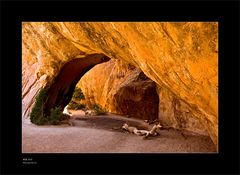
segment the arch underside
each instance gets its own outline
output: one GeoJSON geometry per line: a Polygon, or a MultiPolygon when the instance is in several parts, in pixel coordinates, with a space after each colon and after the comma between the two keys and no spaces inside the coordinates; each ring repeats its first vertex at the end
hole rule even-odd
{"type": "Polygon", "coordinates": [[[64,107],[69,103],[71,99],[76,85],[83,75],[96,65],[110,60],[110,58],[102,54],[92,54],[94,55],[90,55],[83,58],[78,58],[68,62],[63,66],[60,72],[55,78],[53,82],[48,88],[46,101],[44,105],[44,110],[46,114],[49,114],[51,109],[55,107],[60,107],[63,112],[64,107]]]}

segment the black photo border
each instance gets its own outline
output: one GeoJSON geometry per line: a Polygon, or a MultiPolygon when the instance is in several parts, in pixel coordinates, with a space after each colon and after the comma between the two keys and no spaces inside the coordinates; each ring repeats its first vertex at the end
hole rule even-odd
{"type": "Polygon", "coordinates": [[[1,55],[0,64],[1,82],[0,87],[1,113],[0,117],[1,127],[1,173],[30,174],[53,173],[57,174],[86,173],[126,173],[149,174],[153,173],[200,174],[206,173],[213,174],[226,174],[239,173],[239,104],[239,11],[240,7],[238,1],[4,1],[1,1],[1,55]],[[124,21],[215,21],[219,22],[219,154],[22,154],[21,141],[21,50],[21,23],[24,21],[124,21]],[[23,159],[31,159],[37,164],[23,164],[23,159]]]}

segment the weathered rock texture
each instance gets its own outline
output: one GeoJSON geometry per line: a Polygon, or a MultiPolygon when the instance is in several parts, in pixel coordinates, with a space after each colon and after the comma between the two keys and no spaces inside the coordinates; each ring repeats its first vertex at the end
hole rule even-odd
{"type": "Polygon", "coordinates": [[[121,60],[111,60],[111,61],[98,65],[93,68],[82,77],[77,86],[82,89],[86,98],[84,102],[90,108],[93,104],[97,104],[108,111],[112,113],[127,115],[130,117],[145,119],[152,121],[159,117],[161,124],[165,127],[170,127],[192,131],[203,134],[207,134],[206,130],[200,122],[198,118],[196,118],[188,105],[173,95],[171,92],[164,88],[158,88],[158,94],[156,91],[155,83],[150,80],[141,70],[126,62],[121,60]]]}
{"type": "Polygon", "coordinates": [[[124,115],[128,115],[128,117],[132,117],[137,118],[151,120],[158,118],[158,110],[159,100],[158,95],[156,89],[156,84],[151,80],[147,77],[144,74],[141,70],[123,60],[111,60],[111,61],[98,65],[92,69],[82,77],[78,85],[77,86],[81,88],[85,96],[85,104],[90,107],[94,104],[97,104],[108,111],[114,113],[124,115]]]}
{"type": "Polygon", "coordinates": [[[199,119],[191,108],[185,102],[178,98],[168,90],[164,88],[159,88],[158,92],[160,101],[159,108],[159,119],[162,126],[167,127],[171,127],[179,129],[183,129],[206,135],[208,134],[203,124],[199,119]]]}
{"type": "Polygon", "coordinates": [[[33,98],[39,88],[47,83],[51,83],[54,77],[58,75],[63,64],[76,58],[98,53],[105,54],[108,58],[123,60],[134,65],[142,70],[144,74],[156,83],[158,88],[163,88],[169,91],[173,95],[175,99],[179,99],[185,103],[192,111],[194,115],[204,126],[210,135],[214,143],[218,144],[218,23],[212,22],[180,22],[172,23],[162,22],[92,22],[88,23],[84,22],[76,23],[69,22],[41,23],[27,23],[23,23],[22,34],[22,39],[23,50],[22,54],[23,62],[23,115],[26,116],[33,102],[33,98]]]}

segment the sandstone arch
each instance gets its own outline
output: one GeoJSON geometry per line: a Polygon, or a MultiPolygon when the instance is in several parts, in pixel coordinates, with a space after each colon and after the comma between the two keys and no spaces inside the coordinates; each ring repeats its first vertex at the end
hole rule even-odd
{"type": "Polygon", "coordinates": [[[50,86],[48,92],[48,99],[47,97],[44,107],[45,105],[45,112],[48,114],[52,108],[56,106],[60,106],[63,111],[64,108],[70,101],[76,85],[82,76],[88,71],[96,65],[110,60],[110,58],[102,54],[93,54],[87,56],[83,58],[77,58],[72,60],[68,62],[62,67],[60,72],[59,73],[53,81],[53,82],[50,86]]]}
{"type": "Polygon", "coordinates": [[[218,142],[218,22],[174,22],[170,23],[166,22],[151,22],[147,23],[141,22],[73,22],[43,22],[41,23],[27,22],[23,24],[23,80],[23,107],[23,114],[26,116],[33,102],[34,96],[39,88],[44,85],[52,82],[54,75],[59,73],[59,70],[49,65],[49,61],[53,61],[56,66],[70,61],[78,55],[89,55],[93,53],[102,53],[110,58],[124,60],[139,68],[151,79],[156,83],[158,89],[168,90],[162,96],[169,93],[173,101],[180,100],[185,103],[188,108],[185,113],[193,113],[195,118],[199,120],[207,130],[213,141],[217,146],[218,142]],[[40,72],[37,77],[32,75],[36,72],[40,72]],[[41,67],[46,68],[41,71],[41,67]]]}

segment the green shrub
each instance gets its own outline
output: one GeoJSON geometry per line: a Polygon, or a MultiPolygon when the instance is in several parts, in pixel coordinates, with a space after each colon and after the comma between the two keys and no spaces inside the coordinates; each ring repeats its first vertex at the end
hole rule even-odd
{"type": "Polygon", "coordinates": [[[44,115],[43,108],[43,104],[46,98],[46,90],[44,89],[40,89],[40,90],[36,98],[35,104],[34,105],[30,114],[30,118],[31,122],[35,124],[40,125],[44,124],[46,121],[46,120],[43,115],[44,115]]]}
{"type": "Polygon", "coordinates": [[[85,97],[81,89],[76,87],[74,91],[73,96],[72,98],[78,100],[86,99],[85,98],[85,97]]]}
{"type": "Polygon", "coordinates": [[[76,110],[81,109],[83,110],[86,109],[86,106],[80,103],[81,100],[85,99],[85,97],[81,89],[76,87],[73,94],[72,99],[69,103],[68,105],[68,109],[72,109],[76,110]]]}
{"type": "Polygon", "coordinates": [[[61,109],[60,107],[56,107],[50,111],[50,116],[46,116],[44,113],[43,105],[45,101],[47,96],[46,94],[46,90],[44,89],[40,89],[40,90],[37,96],[36,95],[36,100],[34,105],[30,114],[30,119],[32,123],[38,125],[51,124],[55,125],[59,123],[62,114],[61,109]]]}
{"type": "Polygon", "coordinates": [[[68,109],[72,109],[76,110],[81,109],[83,110],[87,107],[83,104],[82,104],[71,101],[68,105],[68,109]]]}
{"type": "Polygon", "coordinates": [[[60,122],[62,113],[61,110],[61,108],[59,107],[54,107],[56,108],[52,108],[50,112],[50,116],[48,118],[48,123],[51,124],[56,125],[60,122]]]}
{"type": "Polygon", "coordinates": [[[107,111],[101,108],[101,107],[96,104],[93,104],[92,107],[93,110],[97,112],[97,114],[105,114],[106,112],[107,111]]]}

